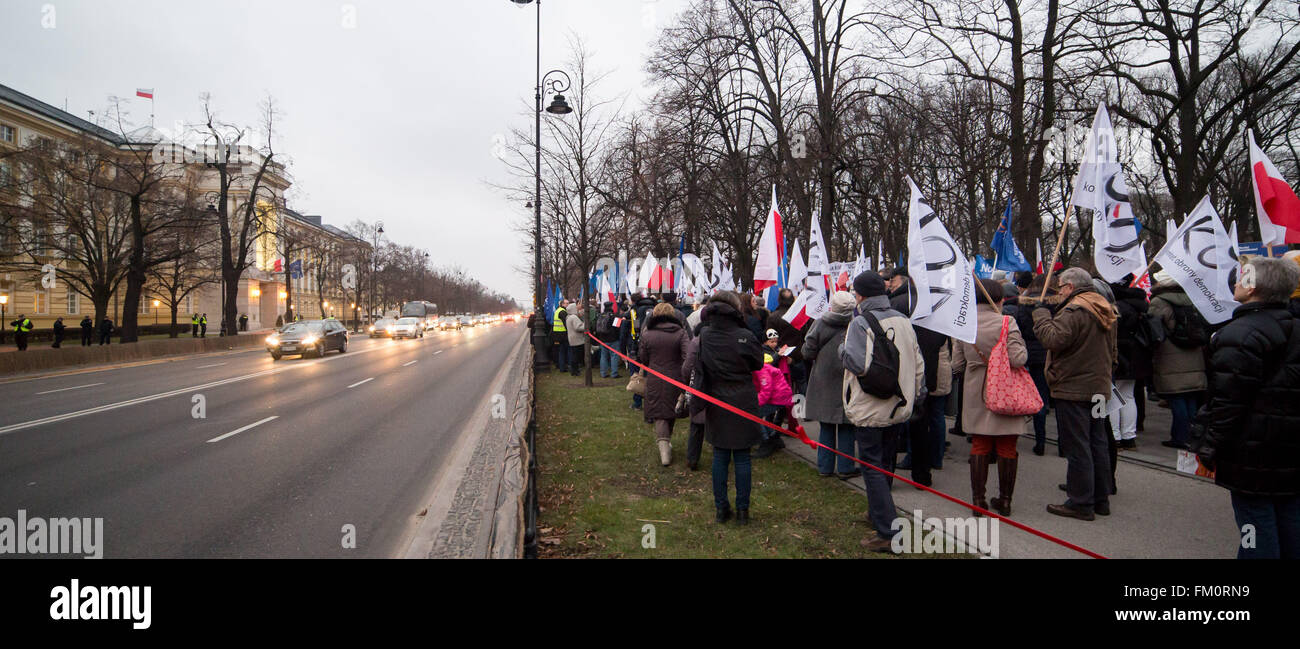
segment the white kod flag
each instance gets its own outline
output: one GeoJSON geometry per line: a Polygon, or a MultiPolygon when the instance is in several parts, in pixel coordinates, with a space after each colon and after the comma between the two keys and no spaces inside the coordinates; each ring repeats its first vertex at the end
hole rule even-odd
{"type": "Polygon", "coordinates": [[[699,292],[700,288],[709,285],[709,275],[702,261],[698,256],[692,253],[684,253],[681,257],[682,272],[677,281],[683,286],[683,294],[690,292],[699,292]]]}
{"type": "Polygon", "coordinates": [[[658,262],[652,253],[648,253],[646,258],[640,269],[638,283],[639,288],[641,288],[643,293],[648,292],[651,283],[655,277],[658,270],[658,262]]]}
{"type": "Polygon", "coordinates": [[[802,255],[797,238],[794,243],[789,265],[787,281],[787,285],[796,296],[801,292],[808,275],[807,268],[802,255]]]}
{"type": "Polygon", "coordinates": [[[829,263],[817,213],[812,218],[810,229],[810,247],[808,252],[807,273],[809,278],[815,282],[820,281],[823,289],[830,289],[829,268],[829,263]]]}
{"type": "Polygon", "coordinates": [[[712,242],[711,274],[709,284],[709,293],[710,295],[719,290],[723,290],[721,286],[722,270],[723,263],[716,242],[712,242]]]}
{"type": "Polygon", "coordinates": [[[1220,273],[1220,265],[1230,265],[1235,263],[1230,255],[1231,241],[1207,195],[1168,239],[1166,244],[1155,257],[1162,267],[1184,290],[1193,303],[1210,324],[1217,324],[1228,320],[1239,303],[1234,300],[1228,285],[1228,273],[1220,273]]]}
{"type": "Polygon", "coordinates": [[[970,265],[967,259],[921,194],[919,188],[908,178],[911,193],[909,220],[907,262],[909,274],[915,284],[917,299],[911,318],[917,325],[973,344],[976,338],[975,289],[970,265]]]}
{"type": "Polygon", "coordinates": [[[1144,266],[1141,262],[1142,254],[1122,168],[1118,159],[1118,147],[1108,114],[1103,104],[1098,106],[1085,148],[1085,153],[1075,180],[1072,202],[1076,207],[1092,210],[1094,249],[1094,262],[1099,274],[1109,283],[1119,282],[1126,274],[1141,272],[1144,266]]]}

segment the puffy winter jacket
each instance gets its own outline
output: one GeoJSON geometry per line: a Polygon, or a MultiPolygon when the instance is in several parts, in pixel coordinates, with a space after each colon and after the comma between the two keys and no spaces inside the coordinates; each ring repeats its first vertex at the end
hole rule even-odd
{"type": "Polygon", "coordinates": [[[765,364],[758,371],[754,372],[753,379],[758,395],[758,400],[760,407],[766,405],[789,406],[793,405],[793,394],[789,383],[780,369],[770,364],[765,364]]]}
{"type": "Polygon", "coordinates": [[[1212,337],[1209,347],[1209,401],[1196,416],[1194,447],[1203,463],[1216,470],[1216,483],[1232,491],[1259,496],[1300,496],[1300,322],[1289,313],[1285,304],[1252,302],[1236,307],[1231,320],[1212,337]]]}

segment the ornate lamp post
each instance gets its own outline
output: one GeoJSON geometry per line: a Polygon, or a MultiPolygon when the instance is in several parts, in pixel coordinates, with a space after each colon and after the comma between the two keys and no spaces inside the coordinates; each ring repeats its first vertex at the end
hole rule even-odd
{"type": "Polygon", "coordinates": [[[541,281],[541,140],[541,122],[543,98],[547,91],[554,94],[554,100],[545,108],[546,112],[556,115],[564,115],[573,111],[561,93],[570,89],[571,82],[567,74],[560,70],[552,70],[543,76],[540,71],[540,0],[510,0],[519,5],[525,5],[535,1],[537,5],[536,67],[537,80],[535,98],[535,198],[532,204],[535,216],[534,247],[534,309],[538,316],[534,321],[533,342],[535,349],[535,369],[548,369],[550,364],[548,353],[548,328],[551,324],[545,320],[542,307],[544,288],[541,281]]]}

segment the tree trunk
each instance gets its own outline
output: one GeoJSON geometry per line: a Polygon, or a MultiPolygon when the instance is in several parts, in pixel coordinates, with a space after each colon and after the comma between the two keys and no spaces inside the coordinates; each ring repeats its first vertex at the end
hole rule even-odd
{"type": "Polygon", "coordinates": [[[178,304],[174,299],[170,308],[171,321],[170,321],[169,338],[178,338],[178,333],[177,327],[178,321],[178,304]]]}
{"type": "Polygon", "coordinates": [[[131,223],[131,251],[128,264],[127,284],[123,302],[122,322],[120,323],[121,343],[138,342],[138,318],[140,301],[147,274],[144,259],[144,235],[142,221],[140,200],[139,196],[132,196],[130,209],[131,223]]]}

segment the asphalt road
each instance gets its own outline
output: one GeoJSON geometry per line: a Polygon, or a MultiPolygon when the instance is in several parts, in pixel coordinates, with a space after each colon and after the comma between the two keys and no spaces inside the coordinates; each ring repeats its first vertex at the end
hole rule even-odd
{"type": "Polygon", "coordinates": [[[275,362],[263,349],[0,384],[0,516],[13,518],[21,508],[30,517],[104,517],[104,557],[385,557],[401,555],[427,496],[475,408],[485,406],[487,387],[524,331],[522,324],[504,324],[452,332],[430,332],[424,339],[396,341],[353,336],[347,354],[330,353],[321,359],[289,357],[275,362]],[[355,526],[356,548],[343,548],[344,525],[355,526]],[[202,395],[205,418],[196,418],[195,395],[202,395]]]}

